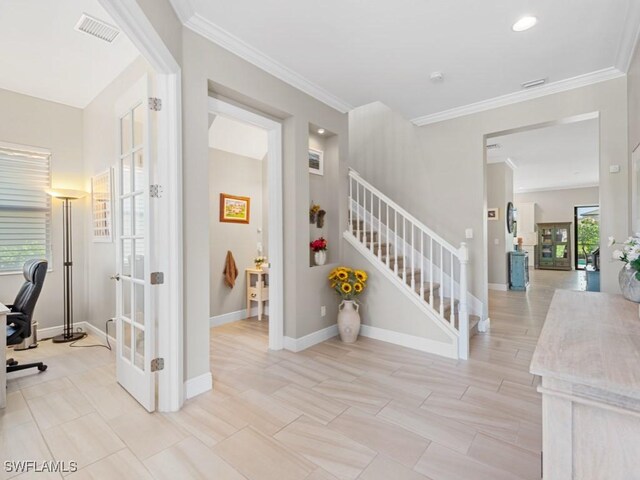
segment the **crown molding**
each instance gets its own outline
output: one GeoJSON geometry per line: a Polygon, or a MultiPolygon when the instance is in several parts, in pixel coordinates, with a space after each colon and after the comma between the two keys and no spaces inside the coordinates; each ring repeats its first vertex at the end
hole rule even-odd
{"type": "Polygon", "coordinates": [[[196,13],[191,1],[189,0],[169,0],[174,10],[180,21],[184,24],[196,13]]]}
{"type": "Polygon", "coordinates": [[[410,121],[417,126],[423,126],[468,115],[518,103],[566,91],[625,76],[624,72],[614,67],[605,69],[543,85],[530,90],[524,90],[467,105],[436,113],[415,118],[410,121]]]}
{"type": "Polygon", "coordinates": [[[615,65],[617,69],[623,72],[628,72],[636,49],[640,38],[640,2],[635,1],[631,1],[628,8],[616,57],[616,61],[615,65]]]}
{"type": "Polygon", "coordinates": [[[590,183],[574,185],[551,187],[535,188],[531,189],[515,190],[514,195],[527,193],[546,192],[551,191],[568,190],[588,188],[599,187],[599,183],[590,183]]]}
{"type": "Polygon", "coordinates": [[[176,13],[186,27],[223,48],[310,96],[342,113],[346,113],[353,109],[353,106],[268,56],[239,38],[216,25],[197,13],[189,0],[170,0],[176,13]]]}

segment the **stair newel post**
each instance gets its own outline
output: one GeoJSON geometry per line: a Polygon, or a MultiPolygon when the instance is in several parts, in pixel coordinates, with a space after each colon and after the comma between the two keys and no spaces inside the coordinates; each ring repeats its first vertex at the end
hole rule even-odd
{"type": "Polygon", "coordinates": [[[467,302],[468,292],[468,274],[467,270],[469,259],[469,251],[466,243],[462,241],[459,251],[460,273],[460,278],[459,285],[460,289],[459,310],[459,355],[461,359],[468,359],[469,355],[469,318],[467,302]]]}
{"type": "Polygon", "coordinates": [[[450,302],[451,309],[450,316],[450,321],[451,325],[455,328],[455,288],[454,282],[455,278],[454,269],[454,252],[450,251],[450,293],[451,291],[450,302]]]}
{"type": "Polygon", "coordinates": [[[381,238],[380,238],[382,231],[381,224],[382,210],[381,206],[382,207],[381,199],[382,198],[378,197],[378,228],[377,249],[377,255],[379,260],[381,260],[381,238]]]}

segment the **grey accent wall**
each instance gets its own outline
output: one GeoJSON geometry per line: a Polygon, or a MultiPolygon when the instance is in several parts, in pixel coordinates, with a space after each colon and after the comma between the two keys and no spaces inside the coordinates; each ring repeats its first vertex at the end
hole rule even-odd
{"type": "Polygon", "coordinates": [[[488,284],[494,284],[508,286],[508,252],[513,251],[513,235],[508,232],[506,221],[506,207],[508,202],[513,202],[513,170],[505,163],[487,164],[487,208],[499,208],[499,215],[497,220],[487,220],[488,249],[488,284]]]}
{"type": "Polygon", "coordinates": [[[209,209],[210,231],[210,317],[216,316],[244,309],[246,305],[246,288],[245,269],[254,266],[253,260],[257,254],[257,243],[262,240],[258,230],[263,228],[263,186],[262,179],[263,161],[210,148],[210,167],[209,171],[210,187],[209,209]],[[220,193],[250,197],[250,224],[225,223],[219,221],[220,201],[220,193]],[[239,273],[234,287],[230,288],[225,284],[223,275],[227,251],[232,251],[239,273]]]}
{"type": "MultiPolygon", "coordinates": [[[[90,191],[90,178],[115,166],[118,158],[117,144],[118,130],[115,107],[120,97],[126,92],[146,73],[153,79],[154,72],[143,58],[139,57],[106,87],[83,111],[83,132],[84,138],[82,155],[84,162],[84,177],[86,182],[86,189],[90,191]]],[[[97,243],[92,241],[92,215],[89,203],[84,222],[86,241],[86,255],[87,303],[90,307],[87,311],[86,320],[99,329],[105,330],[105,321],[115,316],[116,305],[114,281],[109,278],[116,273],[115,223],[113,226],[113,243],[97,243]]],[[[109,329],[109,333],[115,337],[115,329],[113,325],[109,329]]],[[[111,205],[115,213],[115,202],[111,205]]]]}
{"type": "MultiPolygon", "coordinates": [[[[51,151],[51,180],[53,186],[82,190],[86,188],[83,170],[82,110],[80,109],[0,89],[0,141],[47,149],[51,151]]],[[[42,292],[35,311],[35,320],[39,322],[39,329],[59,326],[63,324],[62,209],[60,200],[52,199],[51,239],[52,247],[52,271],[48,272],[42,292]]],[[[85,257],[84,253],[85,239],[82,220],[89,206],[88,196],[73,202],[74,286],[74,309],[76,322],[86,319],[85,300],[85,257]]],[[[16,274],[0,275],[0,303],[11,304],[24,280],[21,272],[16,274]]]]}

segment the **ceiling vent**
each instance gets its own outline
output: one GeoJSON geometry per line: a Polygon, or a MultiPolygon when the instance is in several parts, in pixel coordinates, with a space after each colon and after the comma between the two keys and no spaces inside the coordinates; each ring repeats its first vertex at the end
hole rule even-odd
{"type": "Polygon", "coordinates": [[[495,144],[487,144],[486,147],[487,150],[496,150],[501,148],[501,145],[497,143],[493,143],[495,144]]]}
{"type": "Polygon", "coordinates": [[[112,43],[120,33],[120,30],[113,26],[103,21],[83,13],[75,27],[75,30],[85,33],[108,43],[112,43]]]}
{"type": "Polygon", "coordinates": [[[541,79],[539,79],[531,81],[525,82],[521,84],[522,88],[527,89],[539,86],[545,84],[547,81],[546,77],[541,79]]]}

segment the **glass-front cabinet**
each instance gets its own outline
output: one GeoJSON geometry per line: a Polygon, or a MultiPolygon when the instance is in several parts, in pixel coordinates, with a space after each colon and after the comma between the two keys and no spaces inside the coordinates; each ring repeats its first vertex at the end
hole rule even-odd
{"type": "Polygon", "coordinates": [[[543,269],[571,270],[571,223],[542,223],[537,225],[539,238],[537,250],[538,260],[537,264],[538,268],[543,269]]]}

